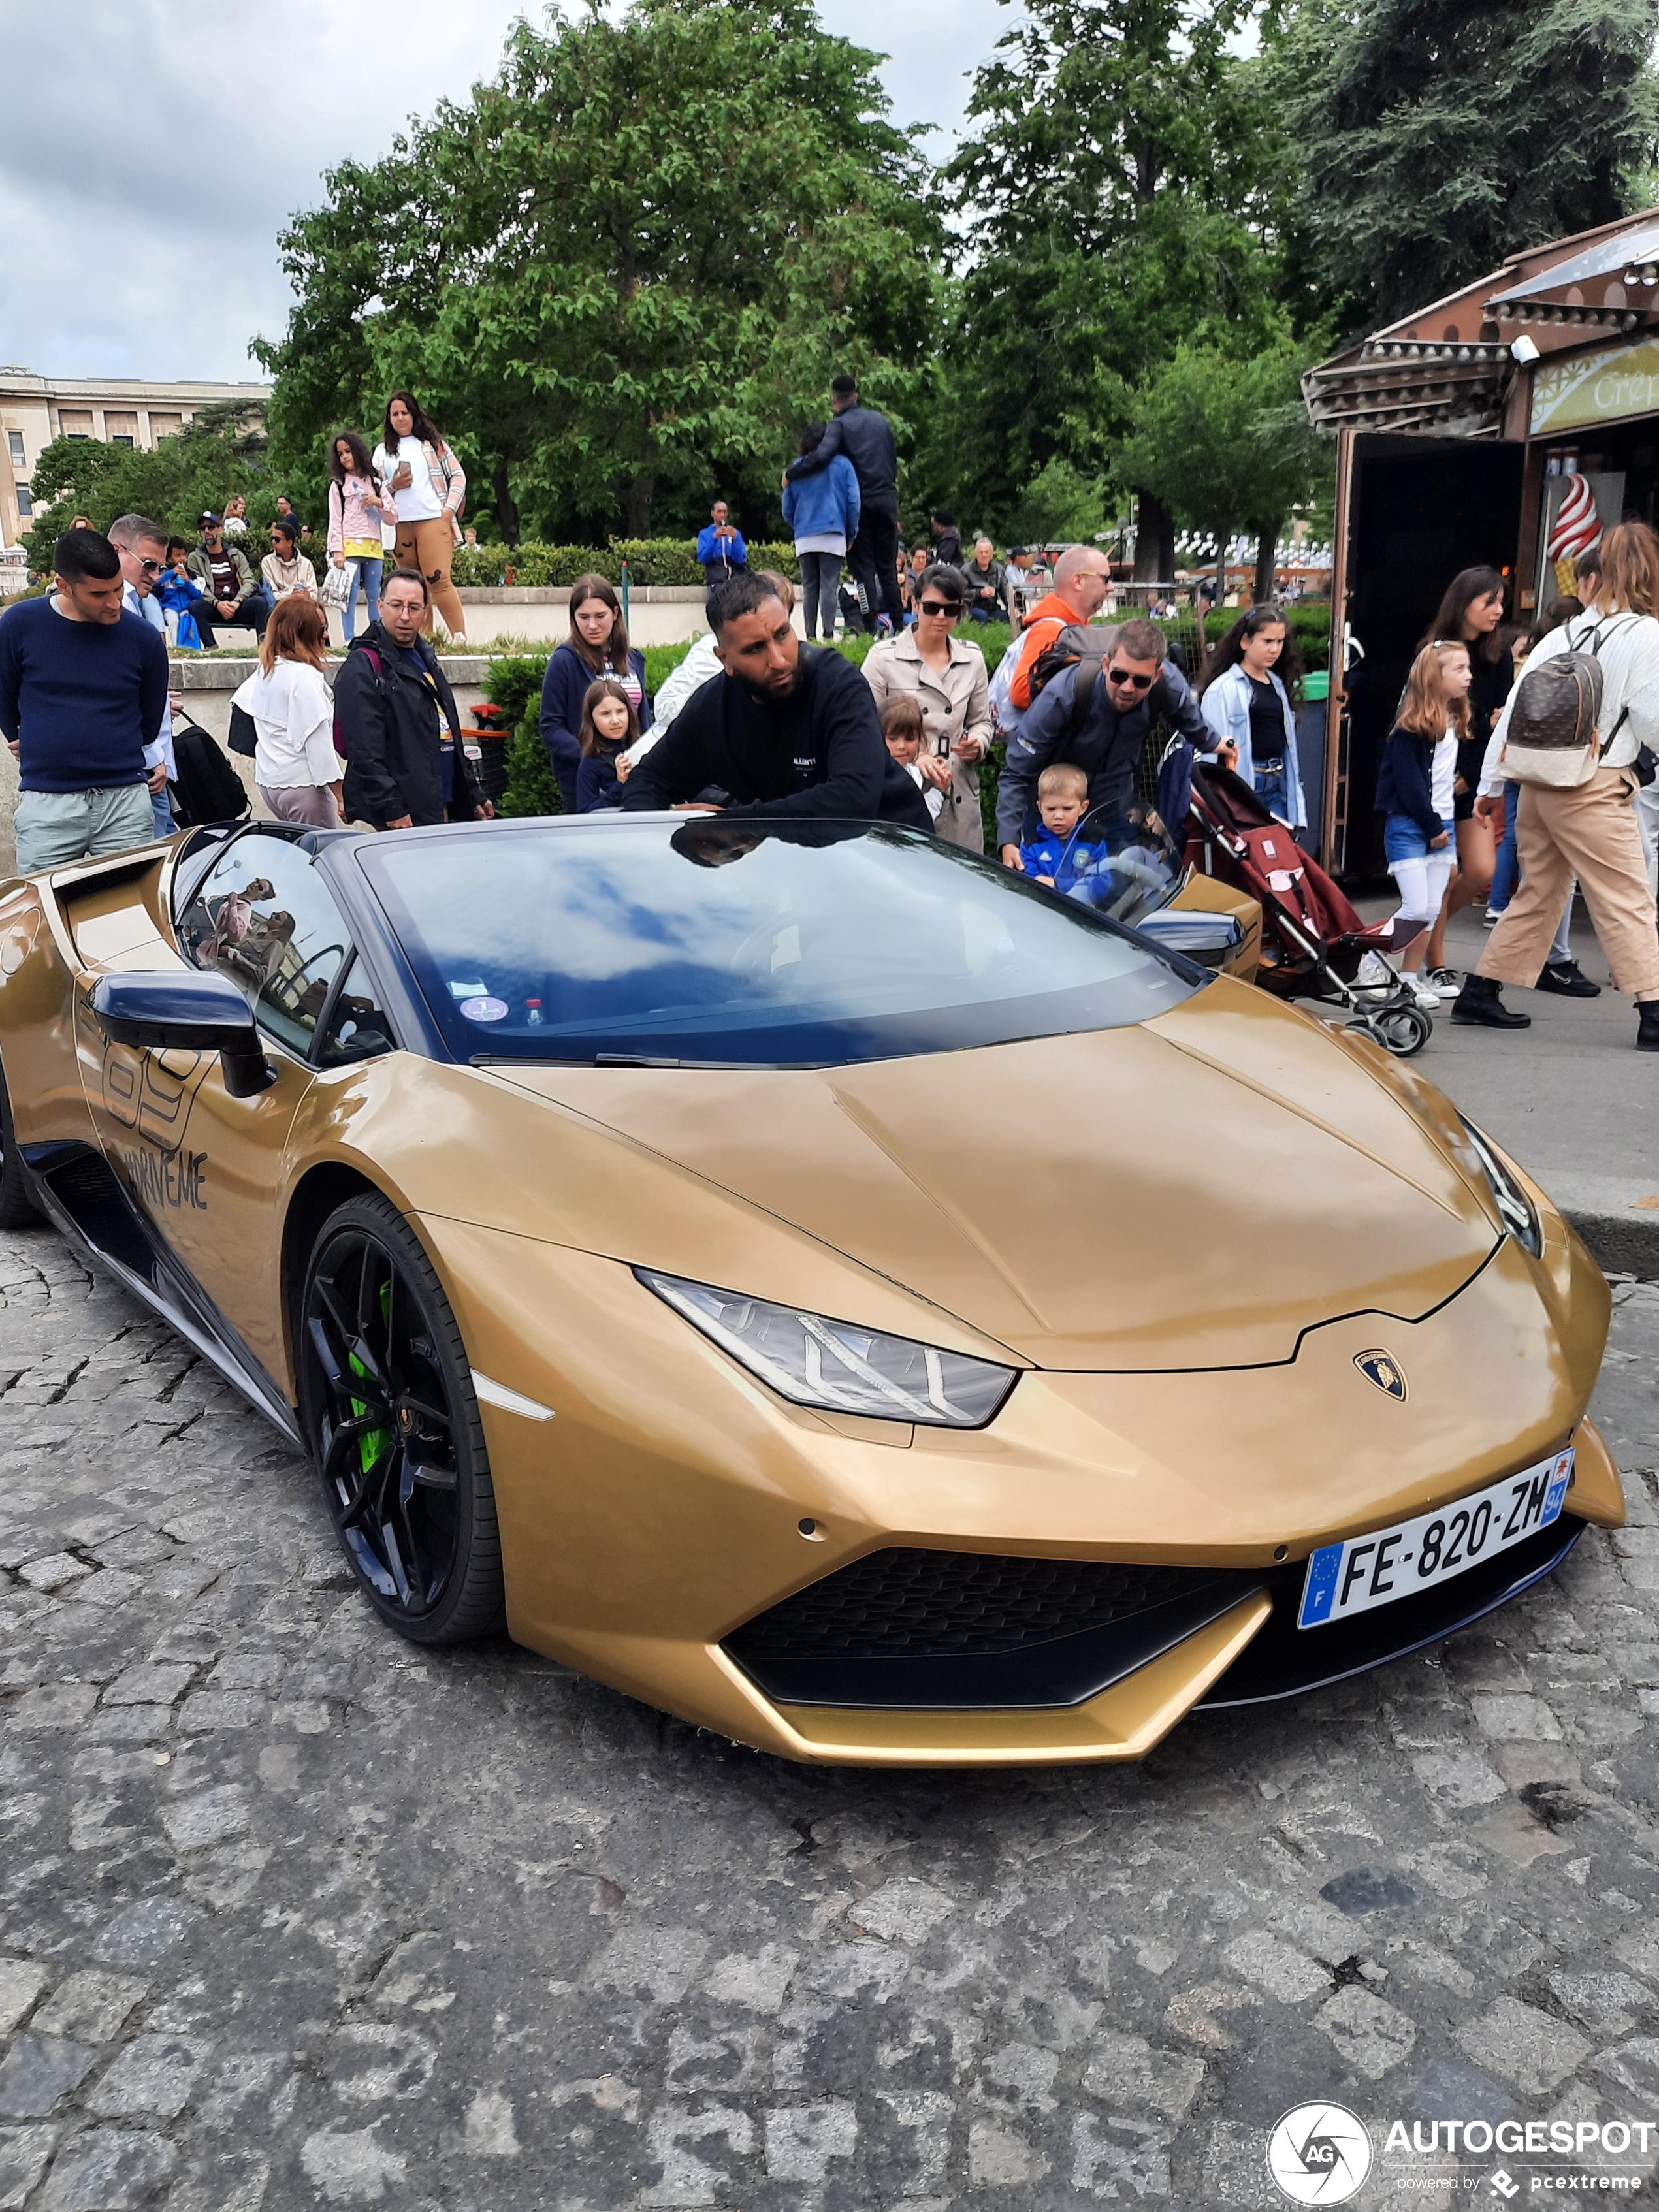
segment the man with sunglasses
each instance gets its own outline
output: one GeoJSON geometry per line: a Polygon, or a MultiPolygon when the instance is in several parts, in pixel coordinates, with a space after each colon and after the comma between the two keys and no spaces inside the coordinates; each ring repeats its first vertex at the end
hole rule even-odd
{"type": "Polygon", "coordinates": [[[998,794],[998,844],[1005,865],[1020,869],[1020,848],[1036,817],[1036,782],[1043,769],[1056,762],[1077,765],[1088,775],[1090,806],[1123,809],[1133,796],[1136,773],[1147,738],[1155,726],[1164,726],[1204,752],[1213,744],[1200,707],[1179,668],[1169,659],[1165,635],[1154,622],[1135,617],[1115,631],[1103,658],[1081,657],[1056,674],[1039,693],[1009,743],[998,794]]]}
{"type": "MultiPolygon", "coordinates": [[[[165,568],[167,533],[160,525],[142,515],[130,513],[111,524],[107,535],[117,553],[124,581],[123,603],[127,611],[149,623],[166,641],[166,617],[152,590],[165,568]]],[[[145,749],[155,836],[170,836],[175,828],[167,787],[178,776],[173,742],[173,713],[183,707],[170,694],[157,739],[145,749]]]]}

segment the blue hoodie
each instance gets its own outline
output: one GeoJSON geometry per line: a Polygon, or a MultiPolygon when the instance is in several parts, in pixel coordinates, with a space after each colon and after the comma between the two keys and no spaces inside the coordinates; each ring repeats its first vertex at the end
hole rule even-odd
{"type": "Polygon", "coordinates": [[[1072,842],[1072,833],[1064,836],[1044,830],[1038,836],[1020,847],[1024,872],[1033,878],[1048,877],[1058,892],[1068,893],[1078,881],[1109,860],[1109,848],[1103,844],[1072,842]]]}
{"type": "Polygon", "coordinates": [[[844,454],[837,453],[826,469],[788,482],[782,495],[782,511],[798,546],[804,539],[823,535],[842,534],[849,544],[857,533],[860,513],[860,494],[855,470],[844,454]]]}
{"type": "Polygon", "coordinates": [[[712,520],[699,532],[695,556],[703,568],[706,580],[711,587],[724,580],[729,573],[747,568],[747,546],[741,534],[733,528],[732,537],[723,542],[717,539],[717,526],[712,520]]]}

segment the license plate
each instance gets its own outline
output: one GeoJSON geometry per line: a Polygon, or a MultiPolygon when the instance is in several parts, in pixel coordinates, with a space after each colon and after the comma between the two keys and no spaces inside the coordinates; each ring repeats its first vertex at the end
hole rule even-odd
{"type": "Polygon", "coordinates": [[[1570,1448],[1516,1475],[1504,1478],[1482,1491],[1395,1527],[1317,1549],[1310,1560],[1297,1626],[1304,1630],[1340,1620],[1437,1585],[1529,1537],[1558,1519],[1571,1475],[1575,1453],[1570,1448]]]}

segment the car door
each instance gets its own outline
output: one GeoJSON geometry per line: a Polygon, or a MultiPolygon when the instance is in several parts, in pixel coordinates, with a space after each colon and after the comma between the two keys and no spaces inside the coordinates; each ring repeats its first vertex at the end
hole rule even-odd
{"type": "Polygon", "coordinates": [[[283,1374],[277,1196],[293,1117],[316,1075],[308,1056],[331,987],[350,957],[349,929],[309,854],[291,841],[252,831],[229,842],[177,922],[185,960],[230,976],[250,998],[273,1078],[267,1088],[246,1098],[229,1094],[217,1055],[106,1045],[94,1079],[88,1070],[88,1100],[109,1162],[222,1318],[270,1376],[283,1374]]]}

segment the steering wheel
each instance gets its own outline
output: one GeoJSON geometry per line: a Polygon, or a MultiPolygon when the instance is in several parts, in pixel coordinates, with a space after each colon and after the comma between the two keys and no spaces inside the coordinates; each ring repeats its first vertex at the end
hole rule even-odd
{"type": "Polygon", "coordinates": [[[778,972],[772,963],[777,939],[785,931],[793,927],[801,938],[801,959],[782,964],[795,969],[805,963],[808,951],[804,934],[810,927],[831,924],[835,917],[823,909],[773,916],[752,927],[738,944],[728,962],[728,971],[734,975],[769,977],[778,972]]]}

